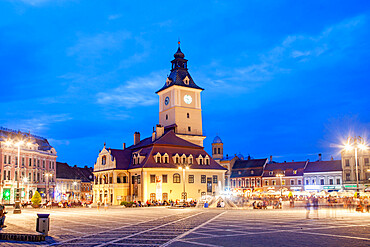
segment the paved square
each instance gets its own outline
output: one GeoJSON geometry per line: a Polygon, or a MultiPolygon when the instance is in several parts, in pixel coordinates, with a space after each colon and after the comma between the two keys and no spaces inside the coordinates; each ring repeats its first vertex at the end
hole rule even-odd
{"type": "Polygon", "coordinates": [[[233,210],[211,209],[171,209],[162,207],[140,208],[127,208],[113,207],[106,211],[86,208],[58,209],[46,210],[26,209],[19,215],[13,215],[10,209],[6,222],[8,226],[3,232],[35,233],[37,213],[50,213],[51,223],[49,235],[46,242],[39,243],[0,241],[0,246],[273,246],[370,246],[370,213],[351,212],[342,209],[332,210],[319,210],[319,219],[305,219],[305,210],[301,209],[281,210],[233,210]]]}

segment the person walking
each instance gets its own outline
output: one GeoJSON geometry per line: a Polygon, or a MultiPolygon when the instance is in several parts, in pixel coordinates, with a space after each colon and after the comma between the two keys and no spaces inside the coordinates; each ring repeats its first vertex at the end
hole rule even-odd
{"type": "Polygon", "coordinates": [[[318,213],[319,201],[318,197],[315,196],[312,201],[313,201],[313,207],[316,218],[317,219],[319,218],[318,213]]]}
{"type": "Polygon", "coordinates": [[[309,218],[311,207],[310,198],[308,197],[306,200],[306,219],[310,219],[309,218]]]}

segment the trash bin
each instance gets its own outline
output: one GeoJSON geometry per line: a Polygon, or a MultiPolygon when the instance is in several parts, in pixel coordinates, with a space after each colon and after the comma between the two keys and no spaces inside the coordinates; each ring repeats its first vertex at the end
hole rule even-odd
{"type": "Polygon", "coordinates": [[[36,231],[41,233],[47,236],[48,234],[49,229],[49,225],[50,221],[49,214],[37,214],[38,218],[37,217],[36,227],[36,231]]]}

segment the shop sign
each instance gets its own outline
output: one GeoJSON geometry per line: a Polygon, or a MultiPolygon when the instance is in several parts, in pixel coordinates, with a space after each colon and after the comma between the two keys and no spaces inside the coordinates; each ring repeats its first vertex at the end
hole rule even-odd
{"type": "Polygon", "coordinates": [[[345,188],[356,188],[358,186],[356,185],[344,185],[345,188]]]}
{"type": "Polygon", "coordinates": [[[341,186],[324,186],[323,189],[341,189],[341,186]]]}

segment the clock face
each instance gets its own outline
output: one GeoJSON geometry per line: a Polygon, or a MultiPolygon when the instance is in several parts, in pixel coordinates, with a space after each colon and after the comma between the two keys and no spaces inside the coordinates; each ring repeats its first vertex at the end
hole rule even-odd
{"type": "Polygon", "coordinates": [[[192,101],[192,97],[189,95],[185,95],[184,97],[184,101],[186,104],[190,104],[192,101]]]}
{"type": "Polygon", "coordinates": [[[166,97],[165,100],[164,104],[165,102],[165,105],[167,105],[169,104],[169,97],[166,97]]]}

